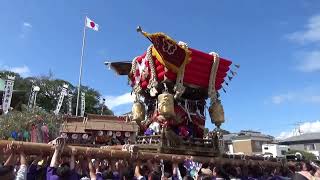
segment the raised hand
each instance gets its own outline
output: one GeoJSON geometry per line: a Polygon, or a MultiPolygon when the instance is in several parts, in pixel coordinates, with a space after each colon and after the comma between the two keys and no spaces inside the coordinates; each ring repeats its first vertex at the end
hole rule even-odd
{"type": "Polygon", "coordinates": [[[65,139],[61,137],[57,138],[56,137],[55,149],[56,151],[61,152],[62,151],[65,144],[65,139]]]}

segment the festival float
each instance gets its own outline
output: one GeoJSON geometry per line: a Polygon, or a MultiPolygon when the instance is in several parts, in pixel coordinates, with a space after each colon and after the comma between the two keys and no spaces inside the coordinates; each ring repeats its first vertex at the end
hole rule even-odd
{"type": "Polygon", "coordinates": [[[134,122],[130,122],[127,116],[100,115],[94,114],[87,114],[87,117],[82,117],[66,116],[60,130],[60,135],[66,139],[66,143],[70,145],[78,146],[95,147],[107,146],[128,144],[132,144],[135,142],[136,136],[138,129],[138,125],[134,122]]]}
{"type": "MultiPolygon", "coordinates": [[[[282,165],[278,159],[271,158],[266,161],[263,157],[231,155],[224,154],[219,150],[223,148],[222,136],[220,127],[224,121],[224,112],[219,93],[222,89],[225,93],[224,85],[228,86],[240,65],[233,65],[232,61],[222,57],[214,52],[206,53],[192,48],[183,42],[177,42],[163,33],[148,34],[140,28],[136,29],[152,43],[145,52],[135,58],[130,62],[106,62],[105,64],[116,71],[120,75],[127,75],[135,98],[130,115],[116,117],[95,115],[87,115],[87,117],[75,117],[67,116],[60,133],[67,142],[63,149],[63,154],[70,155],[73,148],[80,154],[86,155],[89,151],[92,156],[103,158],[138,159],[142,160],[155,159],[169,161],[184,162],[187,158],[197,162],[226,163],[242,163],[253,160],[261,164],[276,166],[282,165]],[[216,126],[212,138],[204,138],[204,131],[207,108],[212,122],[216,126]],[[108,139],[115,136],[128,138],[136,141],[124,141],[113,145],[108,144],[108,139]],[[206,108],[207,102],[210,106],[206,108]],[[111,124],[115,126],[107,126],[111,124]]],[[[5,148],[9,143],[18,146],[28,155],[48,155],[52,153],[54,141],[48,144],[44,143],[4,140],[0,140],[0,148],[5,148]]]]}
{"type": "MultiPolygon", "coordinates": [[[[232,64],[231,60],[221,57],[215,52],[206,53],[189,47],[187,43],[181,42],[177,42],[163,33],[159,33],[149,34],[138,27],[137,30],[152,43],[145,52],[133,59],[132,62],[106,62],[106,65],[113,69],[120,75],[127,75],[135,98],[132,108],[130,119],[138,124],[139,128],[136,144],[142,151],[146,151],[162,153],[193,155],[215,156],[219,155],[219,150],[223,145],[221,138],[220,126],[225,121],[223,108],[219,94],[220,89],[225,92],[223,85],[227,85],[226,78],[230,81],[236,73],[235,70],[231,70],[232,64]],[[213,138],[204,138],[204,131],[206,116],[206,105],[208,100],[210,104],[208,110],[211,120],[216,126],[213,138]]],[[[235,65],[234,68],[239,68],[239,65],[235,65]]]]}

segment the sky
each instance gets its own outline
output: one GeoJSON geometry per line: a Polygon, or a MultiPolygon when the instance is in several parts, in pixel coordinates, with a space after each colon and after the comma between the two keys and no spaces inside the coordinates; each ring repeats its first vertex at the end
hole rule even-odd
{"type": "MultiPolygon", "coordinates": [[[[178,41],[184,41],[191,47],[206,52],[216,51],[221,56],[241,65],[237,75],[226,89],[228,93],[220,93],[225,112],[226,121],[222,128],[235,132],[245,129],[255,130],[278,137],[286,137],[290,135],[298,123],[302,123],[301,130],[307,132],[320,131],[320,1],[316,0],[281,0],[257,1],[253,0],[235,1],[228,0],[222,1],[214,0],[192,1],[176,0],[151,1],[145,0],[134,1],[108,0],[93,0],[89,1],[69,0],[42,1],[30,0],[1,0],[0,5],[0,15],[2,24],[0,30],[0,69],[18,72],[25,76],[34,76],[45,75],[51,70],[56,78],[64,79],[76,84],[78,79],[83,28],[85,15],[99,24],[99,32],[87,30],[82,83],[96,89],[106,97],[108,106],[117,114],[128,112],[131,108],[130,88],[127,84],[127,77],[119,76],[104,66],[103,61],[131,60],[136,56],[142,54],[150,43],[134,30],[139,24],[146,32],[164,32],[178,41]]],[[[206,126],[211,129],[214,127],[207,118],[206,126]]]]}

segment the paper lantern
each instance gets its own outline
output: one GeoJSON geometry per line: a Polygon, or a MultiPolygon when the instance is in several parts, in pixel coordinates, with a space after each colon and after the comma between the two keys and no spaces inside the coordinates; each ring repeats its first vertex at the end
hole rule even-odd
{"type": "Polygon", "coordinates": [[[98,131],[98,136],[103,136],[104,132],[103,134],[103,131],[98,131]]]}
{"type": "Polygon", "coordinates": [[[125,137],[130,137],[130,132],[125,132],[125,137]]]}
{"type": "Polygon", "coordinates": [[[79,137],[78,136],[77,134],[72,134],[71,138],[75,140],[79,137]]]}
{"type": "Polygon", "coordinates": [[[62,133],[61,136],[62,137],[67,139],[68,137],[67,133],[62,133]]]}
{"type": "Polygon", "coordinates": [[[117,131],[119,132],[116,132],[116,137],[120,137],[121,136],[121,132],[117,131]]]}
{"type": "Polygon", "coordinates": [[[89,134],[83,134],[82,137],[84,140],[87,140],[89,136],[87,135],[89,134]]]}
{"type": "Polygon", "coordinates": [[[107,135],[111,137],[113,134],[113,132],[112,131],[108,131],[107,134],[107,135]]]}

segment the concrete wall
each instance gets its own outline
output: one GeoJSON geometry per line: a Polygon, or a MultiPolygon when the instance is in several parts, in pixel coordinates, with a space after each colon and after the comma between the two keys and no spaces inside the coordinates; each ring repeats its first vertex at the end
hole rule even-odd
{"type": "Polygon", "coordinates": [[[246,140],[240,140],[234,141],[232,142],[234,151],[234,153],[237,153],[242,152],[247,155],[251,155],[252,153],[252,143],[250,139],[246,140]]]}
{"type": "Polygon", "coordinates": [[[291,148],[289,149],[294,150],[300,150],[304,151],[304,144],[293,144],[288,146],[291,148]]]}
{"type": "MultiPolygon", "coordinates": [[[[304,144],[293,144],[289,145],[290,149],[297,150],[303,150],[304,152],[305,149],[304,144]]],[[[312,143],[315,144],[315,149],[316,151],[320,151],[320,143],[312,143]]],[[[311,143],[305,143],[308,144],[313,144],[311,143]]]]}

